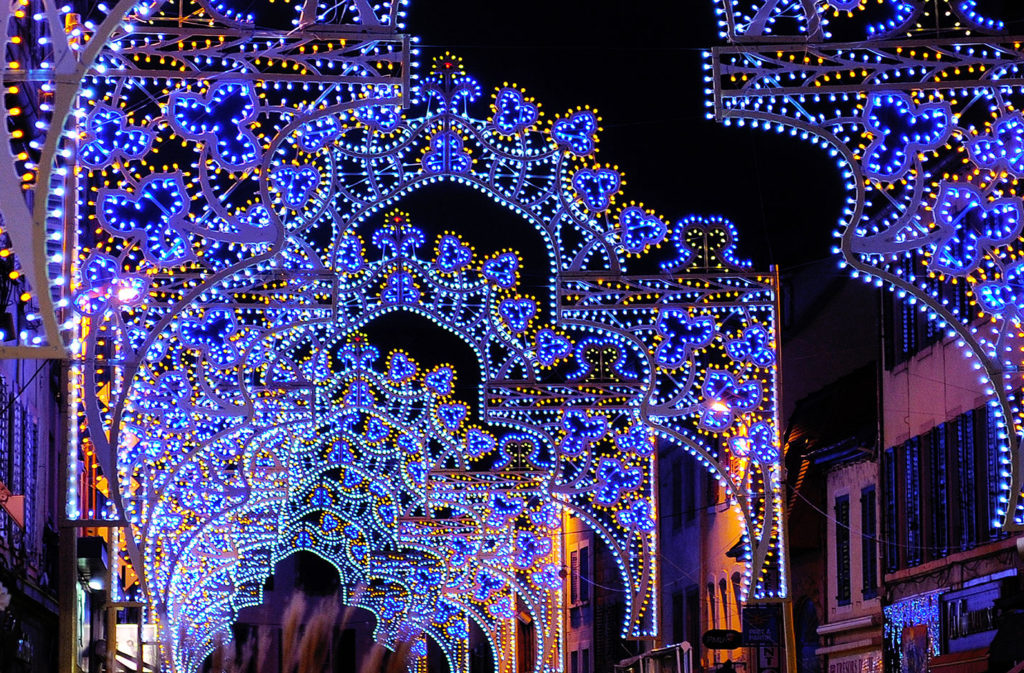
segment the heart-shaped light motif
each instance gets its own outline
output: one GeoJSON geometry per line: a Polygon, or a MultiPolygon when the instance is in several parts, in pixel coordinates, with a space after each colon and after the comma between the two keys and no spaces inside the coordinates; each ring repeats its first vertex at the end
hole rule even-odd
{"type": "Polygon", "coordinates": [[[372,415],[367,421],[364,436],[369,443],[378,443],[385,439],[389,434],[389,428],[382,420],[372,415]]]}
{"type": "Polygon", "coordinates": [[[457,404],[448,404],[439,406],[437,412],[438,417],[447,429],[452,432],[457,431],[469,413],[467,407],[463,404],[455,403],[457,404]]]}
{"type": "Polygon", "coordinates": [[[430,148],[423,157],[422,162],[423,167],[428,173],[447,174],[457,174],[469,172],[472,164],[472,158],[464,148],[463,139],[455,133],[449,131],[439,133],[430,139],[430,148]]]}
{"type": "Polygon", "coordinates": [[[537,307],[536,303],[530,299],[523,298],[519,299],[505,299],[499,305],[499,312],[505,323],[514,333],[518,334],[524,332],[529,326],[530,322],[536,313],[537,307]]]}
{"type": "Polygon", "coordinates": [[[567,149],[573,154],[579,157],[584,157],[593,153],[597,142],[598,121],[596,116],[591,110],[582,110],[574,113],[568,118],[556,120],[552,126],[551,135],[557,144],[567,149]]]}
{"type": "Polygon", "coordinates": [[[318,151],[334,141],[340,134],[340,130],[333,117],[325,117],[303,124],[298,131],[298,143],[300,148],[307,153],[313,153],[318,151]]]}
{"type": "Polygon", "coordinates": [[[525,130],[534,124],[537,120],[539,113],[537,106],[525,98],[521,92],[515,89],[506,87],[501,89],[496,95],[494,105],[495,113],[492,119],[493,126],[503,135],[510,136],[525,130]]]}
{"type": "Polygon", "coordinates": [[[488,260],[483,264],[482,273],[487,279],[502,288],[509,289],[515,285],[518,275],[519,260],[516,254],[511,252],[505,252],[495,257],[488,260]]]}
{"type": "Polygon", "coordinates": [[[552,365],[560,359],[569,355],[572,349],[572,343],[566,338],[560,335],[547,327],[538,331],[536,339],[536,349],[538,361],[543,365],[548,366],[552,365]]]}
{"type": "Polygon", "coordinates": [[[324,486],[317,486],[312,492],[309,499],[309,504],[314,507],[320,508],[329,506],[333,504],[333,499],[329,491],[324,486]]]}
{"type": "Polygon", "coordinates": [[[389,360],[388,379],[394,383],[402,383],[412,378],[417,373],[417,365],[403,352],[397,351],[391,354],[389,360]]]}
{"type": "Polygon", "coordinates": [[[372,130],[382,133],[391,133],[397,128],[401,120],[401,116],[399,108],[392,106],[383,106],[376,105],[372,106],[362,106],[356,109],[356,118],[372,130]]]}
{"type": "Polygon", "coordinates": [[[365,263],[363,256],[363,247],[362,242],[358,235],[349,233],[341,236],[338,242],[338,252],[337,252],[339,267],[346,273],[353,274],[359,271],[364,267],[365,263]]]}
{"type": "Polygon", "coordinates": [[[485,432],[474,428],[469,430],[466,437],[466,446],[467,454],[473,458],[478,458],[491,451],[496,447],[496,438],[485,432]]]}
{"type": "Polygon", "coordinates": [[[454,387],[454,371],[449,367],[441,367],[427,374],[425,378],[425,385],[432,391],[439,396],[446,396],[452,394],[454,387]]]}
{"type": "Polygon", "coordinates": [[[395,518],[395,509],[393,504],[382,504],[377,506],[377,515],[379,519],[387,525],[392,524],[395,518]]]}
{"type": "Polygon", "coordinates": [[[309,165],[304,165],[298,168],[291,166],[283,166],[272,172],[275,185],[282,195],[282,199],[285,205],[294,210],[299,210],[305,206],[315,188],[319,185],[321,177],[317,169],[309,165]]]}
{"type": "Polygon", "coordinates": [[[641,253],[649,246],[657,245],[663,241],[667,232],[667,226],[661,219],[635,206],[631,206],[624,209],[619,215],[620,233],[620,239],[623,246],[630,253],[641,253]]]}
{"type": "Polygon", "coordinates": [[[407,472],[411,480],[414,484],[420,484],[425,482],[428,468],[426,464],[421,461],[410,462],[407,468],[407,472]]]}
{"type": "Polygon", "coordinates": [[[579,169],[572,178],[572,186],[587,209],[593,212],[601,212],[608,209],[611,204],[612,197],[619,191],[621,180],[620,174],[615,170],[608,168],[600,168],[596,169],[579,169]]]}
{"type": "Polygon", "coordinates": [[[467,266],[472,259],[472,249],[466,244],[462,242],[455,236],[448,234],[442,236],[438,243],[436,265],[439,271],[448,274],[456,273],[467,266]]]}
{"type": "Polygon", "coordinates": [[[381,295],[382,301],[388,304],[415,304],[419,302],[420,298],[420,293],[411,275],[405,272],[399,271],[395,271],[387,278],[387,284],[381,295]]]}

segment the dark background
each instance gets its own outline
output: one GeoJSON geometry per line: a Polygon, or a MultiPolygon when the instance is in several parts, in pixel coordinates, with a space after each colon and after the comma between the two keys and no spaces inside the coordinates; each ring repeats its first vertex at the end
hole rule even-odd
{"type": "MultiPolygon", "coordinates": [[[[822,150],[800,140],[748,128],[726,127],[706,119],[701,50],[722,44],[713,15],[714,0],[676,0],[672,2],[549,0],[413,0],[406,31],[422,40],[421,74],[431,58],[447,49],[462,57],[468,72],[480,82],[486,97],[504,82],[519,84],[540,103],[546,118],[583,104],[597,108],[603,120],[598,160],[619,166],[628,181],[620,198],[642,202],[673,222],[689,214],[721,214],[734,221],[740,233],[739,252],[762,269],[773,263],[786,269],[829,254],[844,197],[838,169],[822,150]]],[[[479,100],[479,115],[489,102],[479,100]]]]}

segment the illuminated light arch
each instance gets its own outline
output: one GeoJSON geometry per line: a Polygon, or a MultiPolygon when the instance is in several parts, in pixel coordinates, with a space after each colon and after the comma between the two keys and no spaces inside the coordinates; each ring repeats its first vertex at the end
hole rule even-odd
{"type": "Polygon", "coordinates": [[[742,6],[732,0],[717,3],[723,37],[742,46],[720,47],[708,53],[710,119],[794,135],[823,147],[835,159],[846,184],[847,199],[833,249],[855,277],[889,288],[919,308],[960,346],[978,374],[979,386],[999,415],[1000,470],[997,525],[1007,531],[1024,530],[1024,459],[1021,393],[1024,380],[1019,352],[1024,294],[1019,278],[1020,237],[1024,211],[1017,182],[1022,173],[1017,156],[1024,140],[1020,109],[1024,91],[1019,82],[1024,65],[1019,48],[1021,38],[1006,34],[1006,27],[1021,18],[1019,9],[1001,9],[1015,16],[985,16],[973,0],[944,0],[937,6],[916,0],[880,3],[834,0],[818,5],[770,0],[742,6]],[[752,21],[754,17],[778,17],[777,31],[752,21]],[[937,29],[940,34],[923,40],[915,35],[937,29]]]}
{"type": "MultiPolygon", "coordinates": [[[[80,218],[68,297],[76,313],[71,403],[78,440],[95,449],[100,471],[114,482],[108,515],[127,518],[121,562],[132,566],[169,647],[163,655],[171,670],[193,672],[241,607],[259,602],[263,580],[278,559],[299,548],[316,552],[337,566],[351,603],[373,610],[384,642],[428,634],[458,669],[464,660],[467,618],[476,621],[491,642],[498,672],[514,666],[509,600],[522,600],[539,628],[537,670],[561,669],[561,547],[554,543],[562,512],[574,513],[608,544],[627,592],[626,637],[656,633],[656,511],[652,489],[655,435],[688,449],[729,489],[746,534],[747,592],[757,598],[786,596],[776,389],[775,278],[752,272],[734,256],[735,229],[721,218],[688,218],[673,226],[643,205],[620,201],[623,174],[595,158],[601,119],[585,107],[544,122],[538,104],[515,86],[498,88],[484,117],[473,112],[480,90],[453,55],[439,57],[415,87],[415,107],[406,114],[398,82],[363,70],[351,77],[309,55],[329,48],[329,35],[289,31],[288,50],[255,37],[244,73],[218,71],[186,46],[164,52],[127,32],[101,59],[75,114],[82,147],[75,185],[80,218]],[[455,230],[430,239],[394,206],[412,191],[442,180],[472,186],[532,224],[545,240],[552,285],[533,297],[518,286],[521,257],[514,250],[474,251],[455,230]],[[417,312],[458,336],[478,358],[482,382],[476,404],[452,398],[444,363],[421,362],[402,350],[365,358],[345,348],[374,348],[358,332],[374,317],[393,311],[417,312]],[[426,505],[412,504],[401,466],[418,456],[426,505]],[[658,272],[626,274],[633,262],[658,265],[658,272]],[[328,456],[342,438],[352,453],[328,456]],[[161,59],[186,67],[175,75],[161,59]]],[[[133,18],[152,33],[177,20],[148,9],[133,18]]]]}

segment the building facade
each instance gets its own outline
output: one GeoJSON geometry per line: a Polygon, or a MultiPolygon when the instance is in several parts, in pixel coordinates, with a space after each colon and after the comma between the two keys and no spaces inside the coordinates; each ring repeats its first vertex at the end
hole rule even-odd
{"type": "MultiPolygon", "coordinates": [[[[880,462],[885,615],[885,653],[888,671],[1005,671],[1024,658],[1024,653],[1009,633],[1020,625],[1012,602],[1020,600],[1022,561],[1016,550],[1016,541],[1000,529],[998,483],[1000,476],[999,435],[1005,431],[998,413],[991,406],[969,360],[963,357],[957,345],[913,307],[893,300],[887,311],[886,366],[882,382],[884,417],[882,424],[884,447],[880,462]]],[[[967,302],[964,296],[951,296],[949,301],[967,302]]]]}
{"type": "Polygon", "coordinates": [[[58,571],[58,513],[63,501],[63,490],[58,480],[60,448],[60,416],[56,404],[59,367],[48,361],[7,361],[0,361],[0,481],[9,493],[0,517],[0,670],[16,673],[41,673],[55,669],[57,648],[57,593],[59,581],[73,582],[75,578],[61,577],[58,571]]]}

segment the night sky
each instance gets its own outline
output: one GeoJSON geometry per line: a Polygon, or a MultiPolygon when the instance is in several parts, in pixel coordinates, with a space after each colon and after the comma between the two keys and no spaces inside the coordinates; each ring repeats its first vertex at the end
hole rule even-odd
{"type": "Polygon", "coordinates": [[[407,31],[421,39],[423,62],[447,49],[460,56],[487,95],[504,82],[517,83],[540,102],[546,118],[586,103],[597,108],[603,120],[598,159],[619,166],[627,179],[623,197],[642,202],[674,222],[688,214],[720,214],[732,219],[740,231],[740,253],[763,268],[772,263],[786,268],[828,255],[844,196],[837,168],[821,149],[792,138],[746,128],[726,127],[705,119],[700,49],[719,44],[710,0],[652,3],[569,0],[412,0],[407,31]]]}

